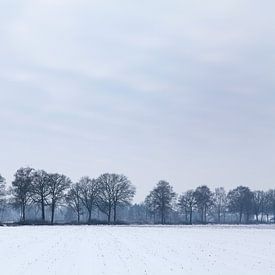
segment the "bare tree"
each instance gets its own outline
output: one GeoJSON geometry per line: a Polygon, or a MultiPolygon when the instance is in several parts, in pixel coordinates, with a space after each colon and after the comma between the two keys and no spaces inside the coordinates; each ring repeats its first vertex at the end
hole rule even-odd
{"type": "Polygon", "coordinates": [[[228,195],[229,210],[233,213],[238,213],[239,215],[239,223],[243,222],[242,221],[242,217],[245,213],[246,215],[246,222],[248,222],[249,218],[249,213],[251,213],[252,203],[253,194],[252,193],[248,187],[240,186],[238,186],[238,187],[229,192],[228,195]]]}
{"type": "Polygon", "coordinates": [[[114,187],[113,183],[114,179],[114,174],[105,173],[100,176],[97,180],[99,189],[99,193],[97,203],[97,205],[101,212],[103,212],[107,217],[108,224],[112,223],[111,222],[111,216],[113,205],[113,197],[114,187]]]}
{"type": "Polygon", "coordinates": [[[21,168],[15,172],[15,179],[12,183],[12,187],[11,191],[14,198],[15,205],[20,207],[21,217],[21,221],[24,222],[26,221],[26,207],[29,202],[30,202],[31,198],[31,190],[33,177],[33,173],[34,169],[28,167],[26,168],[21,168]]]}
{"type": "Polygon", "coordinates": [[[196,205],[196,199],[194,195],[194,191],[193,190],[189,190],[183,194],[179,197],[178,204],[181,212],[186,214],[186,222],[188,222],[188,214],[189,216],[189,224],[192,224],[193,211],[196,205]]]}
{"type": "Polygon", "coordinates": [[[4,211],[6,204],[6,183],[5,178],[0,175],[0,222],[2,219],[2,215],[4,211]]]}
{"type": "Polygon", "coordinates": [[[49,182],[49,175],[43,170],[38,170],[33,172],[33,178],[31,188],[31,194],[32,200],[36,203],[40,205],[41,209],[41,218],[44,223],[45,219],[45,208],[48,203],[47,200],[50,193],[49,182]]]}
{"type": "Polygon", "coordinates": [[[153,191],[151,191],[146,197],[144,202],[146,211],[146,213],[147,211],[146,216],[147,218],[147,214],[148,212],[150,219],[151,219],[153,215],[153,223],[157,222],[156,221],[156,207],[153,196],[153,191]]]}
{"type": "Polygon", "coordinates": [[[220,188],[215,188],[215,191],[213,195],[213,206],[215,210],[217,217],[217,221],[220,225],[221,221],[221,216],[223,213],[224,220],[223,218],[223,222],[225,222],[225,214],[227,206],[227,195],[225,189],[222,187],[218,187],[220,188]]]}
{"type": "Polygon", "coordinates": [[[88,223],[91,223],[91,219],[92,211],[97,202],[99,191],[98,184],[97,180],[93,179],[91,179],[88,177],[84,177],[79,180],[80,191],[80,197],[84,206],[86,209],[88,213],[88,223]]]}
{"type": "MultiPolygon", "coordinates": [[[[264,205],[265,193],[262,191],[257,190],[259,191],[253,191],[252,204],[253,212],[256,217],[256,221],[259,222],[259,216],[261,212],[263,217],[264,205]]],[[[262,219],[261,220],[262,222],[262,219]]]]}
{"type": "Polygon", "coordinates": [[[273,190],[269,190],[265,192],[264,191],[263,208],[263,212],[261,217],[261,221],[265,220],[264,219],[264,215],[266,218],[266,222],[269,222],[271,211],[272,213],[272,208],[273,194],[273,190]]]}
{"type": "Polygon", "coordinates": [[[157,185],[152,191],[151,195],[152,197],[153,203],[155,206],[155,210],[159,212],[161,219],[161,223],[164,224],[166,223],[166,219],[168,212],[173,209],[172,208],[173,202],[176,196],[175,191],[174,193],[173,188],[168,182],[161,180],[157,185]]]}
{"type": "Polygon", "coordinates": [[[122,175],[118,175],[114,174],[113,183],[113,203],[114,219],[114,223],[116,223],[117,219],[117,209],[118,205],[125,205],[130,204],[135,194],[136,190],[134,186],[131,183],[126,176],[122,175]]]}
{"type": "Polygon", "coordinates": [[[53,225],[54,221],[55,210],[59,203],[61,203],[65,198],[66,192],[69,188],[71,183],[71,180],[67,177],[66,176],[55,173],[56,174],[49,174],[49,198],[51,210],[51,225],[52,223],[53,225]]]}
{"type": "Polygon", "coordinates": [[[66,196],[66,201],[69,206],[77,214],[77,221],[79,224],[80,220],[80,217],[82,213],[82,208],[81,191],[80,184],[78,183],[74,184],[70,187],[70,188],[67,195],[66,196]]]}
{"type": "Polygon", "coordinates": [[[100,176],[97,180],[99,188],[98,202],[98,206],[101,211],[107,215],[108,223],[109,225],[111,221],[112,208],[114,213],[114,224],[117,220],[117,206],[120,204],[130,203],[135,193],[135,189],[129,180],[125,176],[116,174],[109,174],[107,173],[100,176]]]}
{"type": "Polygon", "coordinates": [[[201,221],[202,223],[206,223],[207,221],[207,211],[213,204],[213,195],[209,188],[205,185],[197,187],[194,193],[194,195],[196,199],[196,204],[201,214],[201,221]]]}
{"type": "MultiPolygon", "coordinates": [[[[268,191],[267,194],[266,193],[268,203],[267,204],[267,212],[272,215],[273,215],[273,221],[275,224],[275,190],[273,189],[272,189],[268,191]]],[[[268,221],[268,218],[267,219],[268,221]]]]}
{"type": "Polygon", "coordinates": [[[5,178],[1,176],[1,173],[0,176],[0,195],[1,197],[5,196],[6,187],[6,183],[5,178]]]}

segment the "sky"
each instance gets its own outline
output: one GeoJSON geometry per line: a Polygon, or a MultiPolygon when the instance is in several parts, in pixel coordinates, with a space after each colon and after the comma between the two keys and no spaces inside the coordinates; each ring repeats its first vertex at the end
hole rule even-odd
{"type": "Polygon", "coordinates": [[[43,0],[0,0],[0,172],[10,183],[16,170],[24,165],[65,174],[75,181],[84,176],[96,177],[105,172],[124,173],[138,189],[135,200],[140,203],[159,180],[168,180],[178,193],[206,184],[211,188],[223,186],[228,190],[240,185],[246,185],[254,189],[275,188],[275,34],[274,1],[232,0],[187,1],[183,0],[164,1],[160,0],[143,1],[43,0]]]}

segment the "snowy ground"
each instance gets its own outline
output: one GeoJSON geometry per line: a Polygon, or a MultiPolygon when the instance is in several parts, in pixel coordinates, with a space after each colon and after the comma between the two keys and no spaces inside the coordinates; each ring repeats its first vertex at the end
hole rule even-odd
{"type": "Polygon", "coordinates": [[[158,275],[177,274],[265,274],[275,274],[275,226],[191,226],[172,226],[166,227],[156,226],[152,227],[146,226],[115,227],[111,226],[63,226],[58,227],[16,227],[12,228],[0,227],[0,274],[10,275],[55,274],[61,275],[92,274],[120,274],[154,274],[158,275]]]}

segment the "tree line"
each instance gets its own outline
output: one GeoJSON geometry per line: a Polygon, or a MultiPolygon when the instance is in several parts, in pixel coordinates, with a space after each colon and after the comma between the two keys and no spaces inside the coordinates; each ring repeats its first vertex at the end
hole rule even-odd
{"type": "Polygon", "coordinates": [[[111,217],[113,217],[113,223],[117,223],[117,210],[118,206],[129,205],[135,194],[135,188],[125,175],[111,174],[107,173],[102,175],[96,179],[92,179],[88,177],[81,178],[77,183],[73,183],[67,176],[56,173],[48,173],[43,170],[37,170],[28,167],[22,168],[16,171],[12,185],[7,191],[6,184],[4,179],[1,175],[0,182],[0,198],[2,212],[7,204],[20,211],[20,222],[25,223],[27,220],[26,213],[27,209],[34,208],[40,212],[40,216],[39,220],[43,223],[46,222],[46,209],[50,214],[50,223],[53,224],[55,220],[55,213],[58,208],[68,208],[74,212],[77,217],[77,222],[80,222],[80,218],[84,213],[88,214],[87,223],[91,223],[92,219],[92,210],[97,207],[107,218],[108,225],[111,223],[111,217]]]}
{"type": "Polygon", "coordinates": [[[98,223],[116,224],[122,223],[157,224],[189,224],[198,223],[202,224],[211,223],[275,223],[275,190],[264,191],[260,190],[252,191],[249,187],[239,186],[227,193],[223,187],[216,188],[213,192],[205,185],[200,186],[193,190],[189,190],[181,194],[176,194],[171,184],[162,180],[158,182],[142,203],[131,204],[137,190],[125,175],[106,173],[101,175],[97,178],[83,177],[77,182],[72,182],[69,177],[56,173],[49,173],[43,170],[36,170],[29,167],[17,169],[10,187],[8,188],[5,180],[0,174],[0,221],[24,224],[28,223],[43,224],[66,223],[85,223],[89,224],[98,223]]]}

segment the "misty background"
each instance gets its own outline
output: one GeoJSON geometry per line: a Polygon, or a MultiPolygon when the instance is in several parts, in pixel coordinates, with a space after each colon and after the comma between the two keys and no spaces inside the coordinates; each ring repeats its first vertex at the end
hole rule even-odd
{"type": "Polygon", "coordinates": [[[210,187],[223,186],[227,189],[243,184],[255,189],[260,188],[266,189],[274,187],[275,173],[275,92],[274,64],[275,32],[274,1],[238,1],[141,1],[137,3],[126,1],[36,1],[2,0],[0,4],[0,120],[1,124],[0,147],[1,174],[10,182],[16,170],[23,165],[66,174],[74,181],[85,175],[96,177],[107,171],[126,174],[137,188],[136,201],[141,201],[160,179],[168,180],[178,192],[204,184],[210,187]]]}

